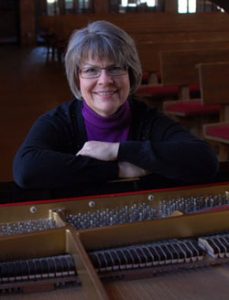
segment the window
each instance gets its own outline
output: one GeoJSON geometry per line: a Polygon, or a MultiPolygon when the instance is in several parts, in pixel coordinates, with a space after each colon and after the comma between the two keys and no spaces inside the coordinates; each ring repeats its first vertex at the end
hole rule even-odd
{"type": "Polygon", "coordinates": [[[61,15],[70,13],[74,14],[81,13],[89,13],[94,12],[94,7],[93,0],[67,0],[63,1],[55,0],[46,0],[47,2],[47,14],[50,15],[61,15]]]}
{"type": "Polygon", "coordinates": [[[93,8],[93,4],[92,1],[88,0],[81,0],[79,1],[78,2],[78,8],[79,12],[91,12],[93,11],[92,6],[93,8]]]}
{"type": "Polygon", "coordinates": [[[135,7],[139,5],[146,5],[148,7],[152,7],[156,6],[156,4],[157,0],[121,0],[121,6],[124,7],[135,7]]]}
{"type": "Polygon", "coordinates": [[[196,11],[196,0],[178,0],[178,12],[181,13],[195,13],[196,11]]]}
{"type": "Polygon", "coordinates": [[[158,0],[121,0],[120,3],[119,8],[119,12],[136,11],[142,10],[145,11],[150,11],[155,10],[156,7],[158,3],[158,0]]]}
{"type": "Polygon", "coordinates": [[[58,9],[57,4],[57,0],[47,0],[47,14],[50,15],[56,15],[57,13],[57,7],[58,9]]]}
{"type": "Polygon", "coordinates": [[[65,8],[66,10],[70,10],[70,12],[73,8],[73,3],[74,5],[73,0],[65,0],[65,8]]]}
{"type": "Polygon", "coordinates": [[[206,0],[178,0],[178,12],[181,13],[186,13],[205,12],[224,12],[224,10],[215,4],[210,1],[206,0]]]}
{"type": "Polygon", "coordinates": [[[203,0],[199,0],[197,3],[197,11],[200,12],[224,12],[224,10],[211,1],[203,0]]]}

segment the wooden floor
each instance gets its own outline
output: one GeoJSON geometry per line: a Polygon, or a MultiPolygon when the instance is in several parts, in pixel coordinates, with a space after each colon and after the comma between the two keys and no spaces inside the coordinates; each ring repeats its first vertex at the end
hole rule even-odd
{"type": "Polygon", "coordinates": [[[39,115],[62,102],[70,100],[72,97],[68,87],[63,64],[53,61],[46,61],[46,49],[43,47],[37,47],[30,49],[23,49],[15,45],[5,45],[0,47],[0,105],[1,109],[0,120],[0,155],[1,159],[0,172],[0,182],[12,181],[12,164],[13,158],[17,149],[24,139],[28,131],[35,120],[39,115]]]}

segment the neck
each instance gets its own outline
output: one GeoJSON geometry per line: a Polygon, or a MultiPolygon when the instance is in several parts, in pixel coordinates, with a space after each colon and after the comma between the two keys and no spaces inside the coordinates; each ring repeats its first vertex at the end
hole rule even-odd
{"type": "Polygon", "coordinates": [[[128,139],[129,132],[131,121],[131,113],[128,100],[119,108],[119,110],[112,115],[107,117],[99,115],[95,112],[84,102],[84,104],[82,112],[85,123],[88,139],[89,140],[105,141],[112,142],[119,142],[124,141],[128,139]]]}

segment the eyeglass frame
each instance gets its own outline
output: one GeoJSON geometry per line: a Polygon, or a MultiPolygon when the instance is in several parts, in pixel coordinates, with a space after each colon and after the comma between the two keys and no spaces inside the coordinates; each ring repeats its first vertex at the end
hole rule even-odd
{"type": "Polygon", "coordinates": [[[78,73],[81,78],[86,79],[95,79],[100,77],[102,72],[102,70],[106,70],[107,74],[110,76],[114,77],[126,75],[128,72],[128,67],[126,66],[120,66],[112,65],[105,67],[102,68],[102,67],[92,65],[88,65],[88,67],[85,67],[79,68],[78,73]],[[84,68],[85,70],[87,68],[89,69],[92,68],[96,70],[97,70],[98,74],[92,76],[88,76],[82,73],[84,68]],[[116,72],[118,67],[120,71],[120,73],[116,74],[112,74],[111,72],[112,68],[114,70],[116,67],[116,72]],[[81,75],[83,74],[83,76],[81,75]]]}

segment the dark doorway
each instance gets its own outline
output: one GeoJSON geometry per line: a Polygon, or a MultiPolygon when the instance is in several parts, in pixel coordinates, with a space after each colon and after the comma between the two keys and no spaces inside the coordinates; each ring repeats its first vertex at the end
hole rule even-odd
{"type": "Polygon", "coordinates": [[[19,31],[20,33],[19,24],[19,1],[17,0],[0,0],[0,44],[19,44],[19,31]]]}

